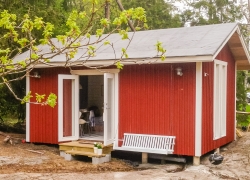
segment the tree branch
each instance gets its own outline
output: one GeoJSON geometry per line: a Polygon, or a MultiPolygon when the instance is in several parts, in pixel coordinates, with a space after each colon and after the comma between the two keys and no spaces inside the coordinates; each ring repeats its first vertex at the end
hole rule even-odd
{"type": "MultiPolygon", "coordinates": [[[[117,3],[121,11],[124,11],[125,10],[120,0],[116,0],[117,3]]],[[[128,19],[128,24],[130,28],[134,33],[135,31],[135,29],[131,21],[131,20],[128,19]]]]}

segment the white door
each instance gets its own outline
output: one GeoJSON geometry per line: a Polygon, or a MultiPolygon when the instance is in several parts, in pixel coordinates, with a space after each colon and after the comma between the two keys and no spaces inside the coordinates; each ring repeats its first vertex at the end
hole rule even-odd
{"type": "Polygon", "coordinates": [[[76,140],[79,138],[79,119],[78,115],[79,109],[79,80],[78,75],[58,75],[58,140],[59,142],[63,141],[67,141],[76,140]]]}
{"type": "Polygon", "coordinates": [[[115,84],[114,77],[115,77],[114,74],[108,73],[104,73],[104,111],[103,115],[104,127],[104,145],[108,145],[113,143],[114,141],[114,135],[115,117],[115,110],[114,106],[115,94],[115,87],[114,82],[115,84]]]}

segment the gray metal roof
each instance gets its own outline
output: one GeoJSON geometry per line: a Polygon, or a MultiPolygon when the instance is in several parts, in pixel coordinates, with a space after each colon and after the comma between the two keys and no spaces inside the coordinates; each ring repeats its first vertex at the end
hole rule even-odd
{"type": "MultiPolygon", "coordinates": [[[[188,27],[165,29],[142,31],[136,32],[130,45],[127,51],[129,59],[135,59],[148,58],[156,56],[156,49],[155,45],[157,41],[162,42],[163,46],[167,51],[166,53],[167,59],[173,57],[214,56],[222,47],[228,39],[236,30],[238,26],[237,23],[228,23],[224,24],[220,24],[201,26],[188,27]]],[[[114,45],[116,57],[114,54],[114,50],[108,46],[101,46],[96,53],[96,56],[91,58],[91,60],[109,60],[118,59],[121,55],[121,49],[127,47],[128,40],[121,40],[121,36],[118,34],[111,34],[107,39],[114,45]]],[[[66,58],[64,53],[60,55],[55,57],[50,62],[64,62],[66,58]]],[[[49,52],[50,48],[47,46],[41,46],[40,44],[39,49],[42,49],[42,52],[49,52]]],[[[28,56],[28,51],[19,56],[17,59],[21,60],[28,56]]],[[[77,55],[76,55],[75,59],[81,57],[83,50],[79,50],[77,55]]],[[[91,40],[94,41],[96,37],[92,35],[91,40]]],[[[131,31],[128,36],[131,37],[133,33],[131,31]]],[[[98,48],[101,45],[96,45],[98,48]]],[[[53,41],[57,41],[54,38],[53,41]]],[[[84,61],[84,58],[80,59],[84,61]]]]}

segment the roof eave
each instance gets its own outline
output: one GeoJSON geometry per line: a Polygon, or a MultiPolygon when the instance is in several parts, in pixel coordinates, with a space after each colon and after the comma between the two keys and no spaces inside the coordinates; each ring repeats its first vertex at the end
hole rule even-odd
{"type": "Polygon", "coordinates": [[[239,38],[242,45],[243,49],[245,53],[246,59],[244,60],[245,59],[241,60],[243,59],[236,60],[237,64],[237,70],[250,70],[250,56],[249,51],[245,42],[244,38],[242,36],[239,28],[237,28],[237,33],[239,34],[239,38]]]}
{"type": "MultiPolygon", "coordinates": [[[[145,64],[156,64],[175,63],[181,63],[200,62],[209,62],[213,61],[213,56],[211,55],[206,55],[202,56],[195,56],[175,57],[166,57],[166,59],[165,60],[161,60],[159,57],[155,58],[137,58],[123,59],[122,62],[125,65],[145,64]]],[[[116,60],[110,59],[112,60],[91,60],[84,62],[84,64],[79,63],[79,61],[77,62],[72,63],[70,66],[84,66],[91,67],[96,66],[94,67],[103,66],[110,66],[115,65],[116,60]]],[[[54,63],[39,64],[35,67],[38,68],[59,67],[65,67],[65,62],[52,62],[54,63]]]]}

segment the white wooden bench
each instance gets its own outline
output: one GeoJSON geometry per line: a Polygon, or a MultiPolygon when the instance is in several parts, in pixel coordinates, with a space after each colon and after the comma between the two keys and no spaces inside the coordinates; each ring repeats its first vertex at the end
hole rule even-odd
{"type": "Polygon", "coordinates": [[[152,135],[144,134],[140,134],[124,133],[124,137],[122,146],[120,147],[114,147],[114,149],[120,150],[131,151],[142,152],[160,154],[173,154],[174,150],[175,140],[175,136],[152,135]]]}

